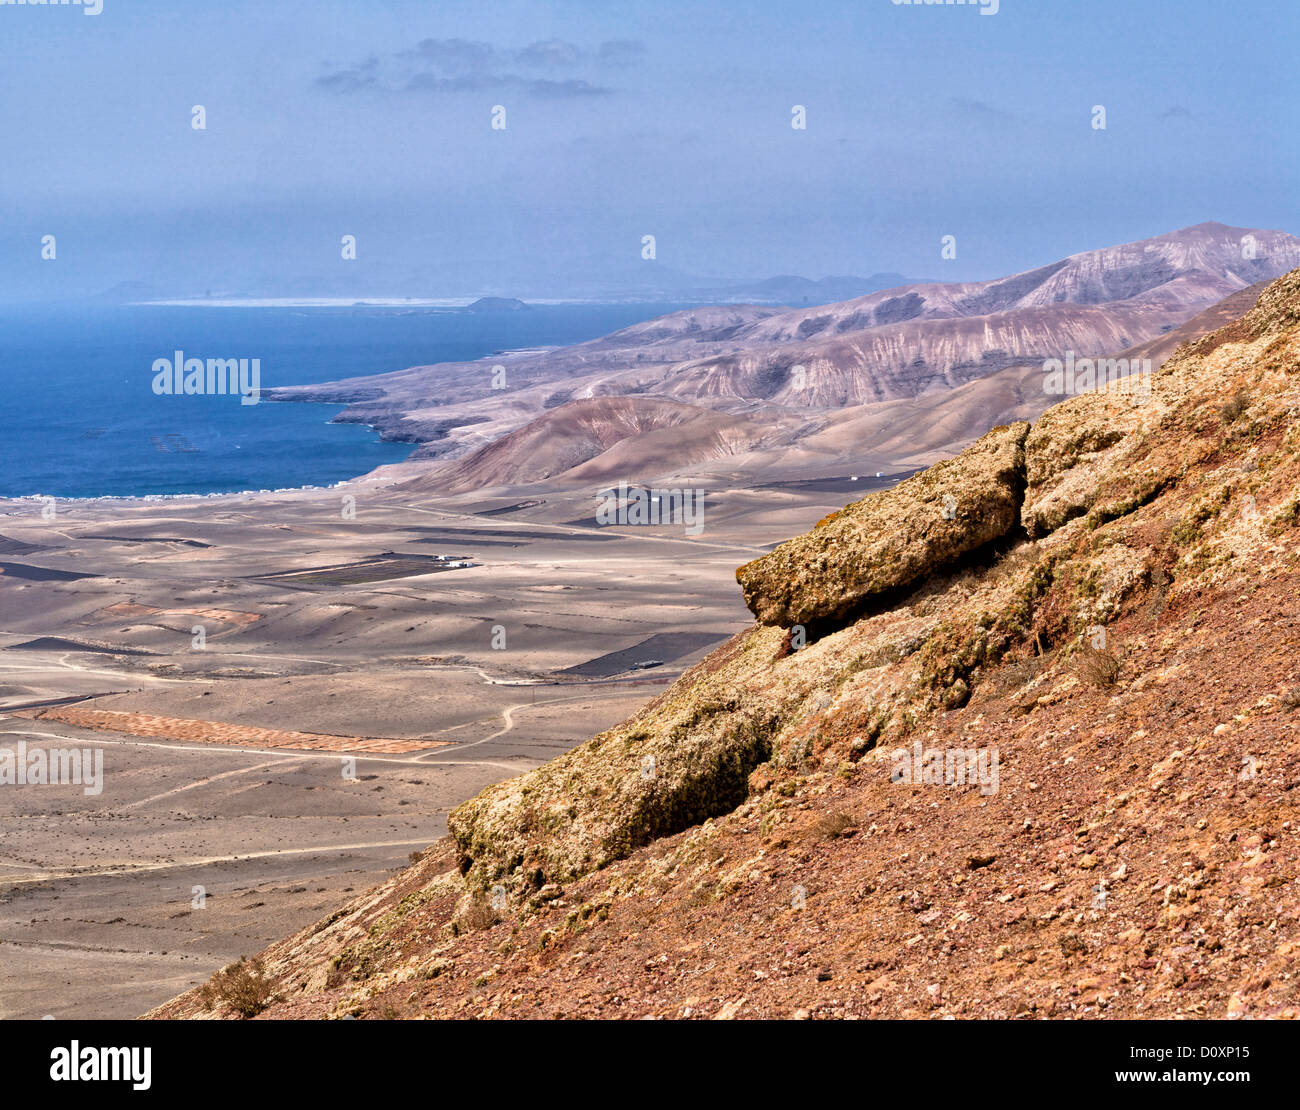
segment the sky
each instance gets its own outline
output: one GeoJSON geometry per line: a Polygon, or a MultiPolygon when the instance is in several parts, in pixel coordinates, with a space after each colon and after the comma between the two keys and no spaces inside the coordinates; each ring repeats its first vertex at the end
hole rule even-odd
{"type": "Polygon", "coordinates": [[[373,0],[296,2],[105,0],[96,16],[76,7],[0,3],[0,299],[87,297],[122,282],[145,282],[159,294],[562,296],[634,288],[651,274],[758,280],[778,274],[868,275],[882,270],[941,280],[981,280],[1209,220],[1300,233],[1300,101],[1292,65],[1300,49],[1300,13],[1288,2],[1230,6],[1219,0],[989,0],[990,9],[875,0],[780,2],[373,0]],[[356,236],[356,259],[343,259],[342,236],[356,236]],[[956,237],[956,258],[940,256],[945,235],[956,237]],[[806,129],[791,127],[795,105],[804,107],[806,129]],[[654,235],[655,260],[642,258],[645,235],[654,235]],[[205,109],[206,129],[192,127],[194,105],[205,109]],[[1093,127],[1096,105],[1106,108],[1106,129],[1093,127]],[[491,126],[496,105],[505,108],[505,129],[491,126]],[[47,236],[54,235],[55,259],[40,257],[47,236]]]}

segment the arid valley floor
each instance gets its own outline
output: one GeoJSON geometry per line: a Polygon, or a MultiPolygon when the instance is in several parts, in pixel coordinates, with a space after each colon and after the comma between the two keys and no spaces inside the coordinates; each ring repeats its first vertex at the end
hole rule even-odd
{"type": "Polygon", "coordinates": [[[526,770],[630,715],[687,666],[749,623],[733,570],[877,482],[828,482],[759,491],[712,489],[704,532],[688,537],[681,526],[594,528],[590,490],[562,493],[519,510],[511,494],[417,499],[371,477],[334,490],[182,500],[58,502],[50,520],[34,500],[1,502],[0,745],[103,749],[103,794],[91,797],[75,784],[0,792],[0,958],[5,966],[0,1017],[131,1018],[202,981],[215,969],[307,924],[378,881],[446,832],[445,813],[487,785],[526,770]],[[426,559],[440,554],[475,565],[442,570],[426,559]]]}

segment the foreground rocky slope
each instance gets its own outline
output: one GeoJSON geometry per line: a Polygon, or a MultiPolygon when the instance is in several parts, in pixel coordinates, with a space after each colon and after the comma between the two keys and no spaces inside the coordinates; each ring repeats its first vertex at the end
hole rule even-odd
{"type": "MultiPolygon", "coordinates": [[[[1114,390],[1068,399],[1027,428],[999,429],[938,472],[854,506],[741,572],[747,600],[760,618],[633,718],[529,774],[492,787],[451,814],[450,836],[384,885],[237,971],[267,1016],[1207,1016],[1300,1015],[1300,797],[1300,270],[1272,284],[1246,316],[1179,350],[1156,375],[1149,395],[1114,390]],[[782,626],[804,617],[807,641],[782,626]]],[[[231,1016],[231,978],[163,1006],[154,1016],[231,1016]]]]}

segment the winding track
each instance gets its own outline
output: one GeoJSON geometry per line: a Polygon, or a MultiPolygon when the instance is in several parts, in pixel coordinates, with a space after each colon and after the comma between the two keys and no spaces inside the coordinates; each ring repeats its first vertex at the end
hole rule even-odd
{"type": "Polygon", "coordinates": [[[239,853],[223,856],[199,857],[162,863],[122,865],[78,871],[48,872],[29,878],[7,880],[5,884],[13,886],[69,880],[163,871],[186,867],[194,868],[230,862],[242,862],[251,860],[284,856],[321,854],[416,845],[428,847],[429,837],[418,839],[359,843],[276,849],[239,853]]]}

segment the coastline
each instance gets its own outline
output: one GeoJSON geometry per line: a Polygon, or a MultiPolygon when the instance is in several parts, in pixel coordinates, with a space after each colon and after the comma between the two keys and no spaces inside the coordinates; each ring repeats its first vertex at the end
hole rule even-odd
{"type": "Polygon", "coordinates": [[[252,489],[207,493],[174,493],[127,495],[100,495],[88,497],[66,497],[44,494],[30,494],[15,496],[0,496],[0,515],[4,515],[3,508],[6,504],[28,502],[42,503],[50,498],[57,503],[73,505],[94,505],[112,503],[143,504],[157,502],[213,501],[225,498],[236,498],[316,492],[328,492],[360,481],[381,479],[370,477],[376,472],[373,470],[348,479],[344,479],[329,485],[307,485],[269,489],[252,489]]]}
{"type": "MultiPolygon", "coordinates": [[[[141,308],[172,306],[180,312],[177,320],[164,311],[145,333],[113,323],[96,325],[107,334],[88,357],[85,337],[42,356],[64,391],[79,395],[98,389],[105,404],[65,408],[57,422],[27,429],[28,463],[13,468],[0,499],[20,508],[50,497],[61,503],[110,505],[207,503],[220,498],[300,495],[329,491],[406,462],[433,438],[418,427],[393,429],[378,411],[356,410],[356,397],[322,396],[334,383],[400,374],[418,367],[469,361],[532,358],[624,325],[616,306],[593,302],[614,312],[571,315],[528,314],[529,325],[508,323],[522,318],[518,312],[472,312],[473,297],[404,299],[382,297],[365,301],[337,298],[139,301],[116,307],[141,308]],[[89,425],[103,424],[128,436],[142,436],[138,409],[122,408],[120,388],[100,384],[146,357],[153,345],[171,343],[171,333],[182,325],[199,330],[187,343],[220,354],[232,338],[280,367],[275,380],[293,383],[263,386],[261,400],[329,405],[330,412],[305,422],[358,428],[359,444],[320,432],[322,467],[292,446],[315,434],[302,429],[303,419],[257,421],[256,444],[222,417],[212,448],[219,454],[204,464],[191,457],[183,468],[125,444],[135,455],[104,455],[101,466],[74,468],[34,463],[36,457],[76,456],[76,433],[104,432],[89,425]],[[428,320],[475,320],[479,323],[420,323],[403,309],[429,310],[428,320]],[[230,306],[232,314],[185,314],[185,308],[230,306]],[[373,309],[354,325],[338,322],[357,308],[373,309]],[[79,367],[94,359],[109,363],[88,376],[79,367]],[[265,444],[266,464],[245,457],[265,444]],[[265,307],[269,312],[240,315],[240,308],[265,307]],[[233,443],[244,446],[243,461],[230,448],[233,443]],[[273,488],[260,484],[269,476],[278,480],[273,488]]],[[[17,358],[36,343],[47,319],[19,314],[29,333],[6,337],[17,358]]],[[[35,362],[22,383],[32,396],[28,408],[45,403],[46,385],[33,385],[44,366],[35,362]]],[[[194,420],[207,418],[188,414],[172,430],[196,440],[194,420]]],[[[533,302],[541,306],[586,303],[558,300],[533,302]]],[[[159,418],[174,417],[180,406],[159,418]]]]}

